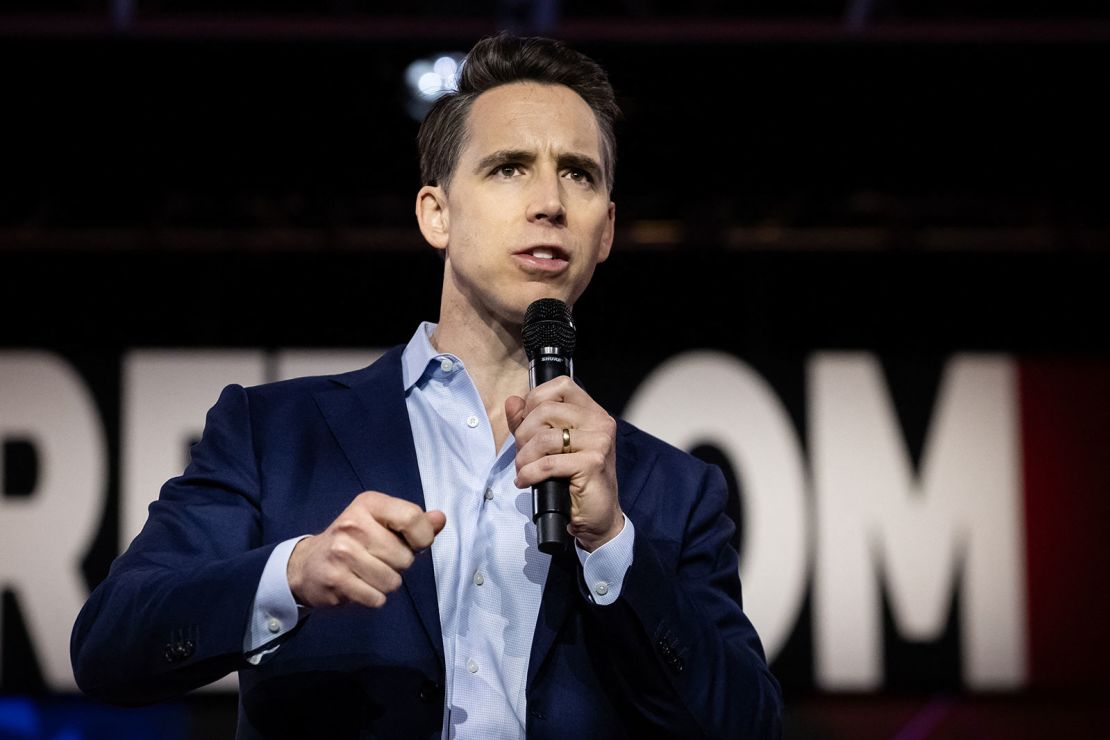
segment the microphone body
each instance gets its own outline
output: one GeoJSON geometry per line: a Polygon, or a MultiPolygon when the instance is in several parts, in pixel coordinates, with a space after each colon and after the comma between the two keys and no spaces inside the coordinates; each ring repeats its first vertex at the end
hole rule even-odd
{"type": "MultiPolygon", "coordinates": [[[[529,361],[529,380],[531,388],[558,377],[573,375],[573,352],[575,344],[575,329],[569,310],[563,302],[556,299],[542,299],[529,305],[525,316],[523,331],[525,348],[529,361]]],[[[569,546],[570,536],[567,530],[570,513],[569,481],[564,478],[551,478],[533,486],[533,521],[537,529],[537,542],[541,553],[554,554],[564,551],[569,546]]]]}
{"type": "MultiPolygon", "coordinates": [[[[569,480],[563,478],[550,478],[533,486],[533,521],[537,528],[537,540],[540,551],[551,554],[564,550],[570,542],[567,528],[570,512],[569,480]]],[[[530,387],[534,387],[557,377],[573,375],[573,359],[558,352],[560,348],[544,347],[537,358],[531,361],[529,369],[530,387]]]]}

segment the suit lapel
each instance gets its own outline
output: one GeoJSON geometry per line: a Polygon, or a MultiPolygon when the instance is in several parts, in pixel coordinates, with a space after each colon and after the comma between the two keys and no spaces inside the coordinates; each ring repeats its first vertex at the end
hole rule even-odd
{"type": "Polygon", "coordinates": [[[575,598],[580,598],[577,592],[577,575],[579,567],[576,554],[571,550],[551,558],[550,564],[537,619],[529,661],[526,686],[530,688],[535,677],[547,656],[558,633],[566,620],[575,598]]]}
{"type": "MultiPolygon", "coordinates": [[[[526,686],[530,689],[536,676],[550,652],[555,640],[577,600],[586,598],[580,591],[579,584],[581,567],[572,543],[571,549],[560,555],[552,557],[538,616],[529,662],[526,686]]],[[[642,489],[654,460],[639,460],[635,447],[625,439],[634,429],[620,421],[617,443],[617,471],[619,494],[622,509],[628,517],[632,519],[632,508],[642,489]]]]}
{"type": "MultiPolygon", "coordinates": [[[[413,502],[425,509],[425,502],[404,393],[401,369],[401,348],[397,346],[368,368],[332,378],[335,387],[316,394],[317,404],[365,490],[375,490],[413,502]]],[[[404,576],[405,589],[415,608],[442,667],[444,661],[442,639],[432,558],[429,552],[417,557],[404,576]]]]}

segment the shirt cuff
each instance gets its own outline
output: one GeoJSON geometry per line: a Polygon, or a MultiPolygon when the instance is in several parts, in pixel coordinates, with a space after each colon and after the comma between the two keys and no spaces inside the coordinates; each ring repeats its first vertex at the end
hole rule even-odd
{"type": "Polygon", "coordinates": [[[583,578],[589,597],[595,605],[610,605],[619,597],[625,576],[633,560],[633,550],[635,531],[631,520],[624,516],[624,526],[617,536],[592,552],[585,551],[575,540],[575,550],[582,566],[583,578]]]}
{"type": "Polygon", "coordinates": [[[250,663],[257,665],[263,657],[277,649],[276,644],[267,649],[263,648],[295,627],[307,609],[296,604],[290,589],[286,573],[289,558],[296,544],[307,535],[282,541],[272,551],[266,563],[252,604],[251,619],[244,640],[244,651],[250,663]]]}

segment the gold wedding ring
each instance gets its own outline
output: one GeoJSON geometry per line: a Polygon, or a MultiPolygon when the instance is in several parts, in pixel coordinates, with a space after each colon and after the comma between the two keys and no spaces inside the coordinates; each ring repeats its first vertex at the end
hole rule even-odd
{"type": "Polygon", "coordinates": [[[571,452],[571,448],[570,431],[568,428],[562,428],[562,453],[566,454],[571,452]]]}

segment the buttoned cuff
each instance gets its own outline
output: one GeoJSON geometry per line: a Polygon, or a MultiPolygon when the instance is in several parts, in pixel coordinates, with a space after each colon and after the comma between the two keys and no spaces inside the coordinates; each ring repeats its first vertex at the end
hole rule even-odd
{"type": "Polygon", "coordinates": [[[272,551],[266,563],[252,604],[251,619],[244,640],[244,651],[250,663],[257,665],[263,657],[277,649],[277,644],[264,648],[294,628],[307,609],[297,605],[291,592],[286,574],[288,561],[296,544],[307,535],[280,542],[272,551]]]}
{"type": "Polygon", "coordinates": [[[635,531],[631,520],[622,514],[624,518],[624,526],[617,536],[592,552],[587,552],[575,540],[575,549],[583,570],[583,580],[587,588],[589,597],[593,603],[602,606],[612,604],[619,597],[626,574],[633,560],[633,548],[635,537],[635,531]]]}

